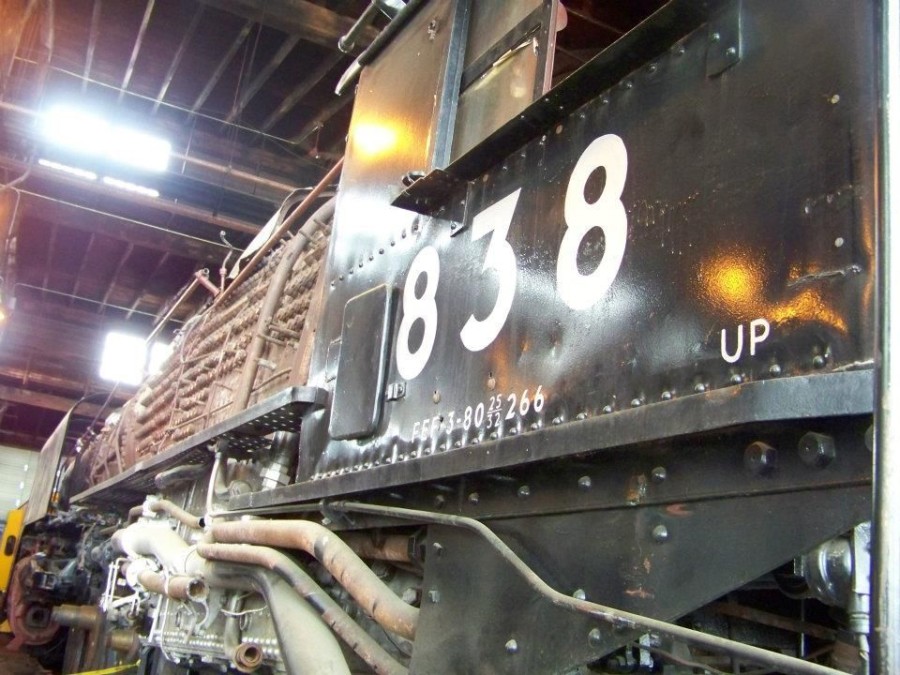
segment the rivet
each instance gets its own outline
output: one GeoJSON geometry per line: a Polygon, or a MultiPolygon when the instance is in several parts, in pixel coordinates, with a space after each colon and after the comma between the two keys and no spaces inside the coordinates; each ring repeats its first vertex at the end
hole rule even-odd
{"type": "Polygon", "coordinates": [[[579,600],[586,600],[586,594],[584,590],[580,588],[578,588],[573,592],[572,597],[579,600]]]}
{"type": "Polygon", "coordinates": [[[739,384],[743,382],[743,376],[740,374],[733,374],[730,378],[730,383],[735,384],[739,384]]]}
{"type": "Polygon", "coordinates": [[[736,56],[737,52],[736,48],[732,46],[733,47],[728,47],[725,52],[727,56],[731,57],[736,56]]]}
{"type": "Polygon", "coordinates": [[[602,635],[600,630],[594,627],[588,634],[588,641],[591,646],[596,647],[601,646],[602,642],[602,635]]]}
{"type": "Polygon", "coordinates": [[[443,495],[439,495],[434,498],[434,504],[436,508],[443,508],[445,504],[446,500],[444,496],[443,495]]]}
{"type": "Polygon", "coordinates": [[[845,241],[842,237],[837,237],[834,242],[834,246],[837,248],[841,248],[844,245],[845,241]]]}
{"type": "Polygon", "coordinates": [[[495,431],[494,431],[490,433],[489,438],[492,440],[497,440],[498,436],[497,432],[495,431]]]}
{"type": "Polygon", "coordinates": [[[488,380],[487,381],[487,387],[491,390],[493,390],[496,386],[496,380],[493,376],[489,376],[488,380]]]}
{"type": "Polygon", "coordinates": [[[716,32],[715,32],[710,35],[710,42],[715,43],[720,41],[721,37],[720,33],[716,32]]]}
{"type": "Polygon", "coordinates": [[[613,409],[611,405],[607,405],[603,407],[602,412],[606,414],[612,413],[613,409]]]}
{"type": "Polygon", "coordinates": [[[515,639],[511,639],[506,642],[505,646],[505,650],[508,654],[512,655],[517,653],[519,649],[517,641],[515,639]]]}
{"type": "Polygon", "coordinates": [[[374,256],[375,255],[371,254],[368,257],[369,261],[373,261],[374,260],[374,256]]]}
{"type": "Polygon", "coordinates": [[[378,253],[380,254],[384,254],[384,250],[383,248],[379,248],[378,253]]]}
{"type": "Polygon", "coordinates": [[[436,404],[440,403],[441,399],[441,395],[439,391],[435,390],[433,393],[432,399],[435,404],[436,404]]]}
{"type": "Polygon", "coordinates": [[[640,398],[633,398],[630,403],[632,407],[638,407],[642,405],[642,402],[640,398]]]}
{"type": "Polygon", "coordinates": [[[661,397],[662,400],[671,400],[672,398],[672,392],[667,390],[662,392],[661,397]]]}
{"type": "Polygon", "coordinates": [[[587,415],[585,412],[580,412],[575,416],[575,420],[582,420],[586,419],[587,415]]]}
{"type": "Polygon", "coordinates": [[[651,533],[653,540],[659,543],[662,543],[668,540],[669,537],[668,528],[664,525],[661,524],[654,527],[651,533]]]}
{"type": "Polygon", "coordinates": [[[769,374],[776,376],[781,374],[782,370],[779,364],[772,364],[769,368],[768,370],[769,374]]]}
{"type": "Polygon", "coordinates": [[[563,420],[562,421],[562,417],[558,416],[557,416],[552,419],[552,424],[557,425],[561,424],[563,420]]]}
{"type": "Polygon", "coordinates": [[[702,383],[697,383],[694,387],[694,391],[698,393],[702,393],[706,391],[708,389],[707,388],[706,384],[702,383]]]}
{"type": "Polygon", "coordinates": [[[590,476],[584,475],[579,478],[577,482],[579,488],[586,490],[592,488],[592,480],[590,476]]]}
{"type": "Polygon", "coordinates": [[[439,542],[435,542],[431,545],[435,553],[439,558],[443,555],[444,547],[439,542]]]}
{"type": "Polygon", "coordinates": [[[648,66],[648,71],[651,73],[657,72],[656,71],[658,67],[657,64],[653,63],[648,66]]]}
{"type": "Polygon", "coordinates": [[[667,470],[662,466],[657,466],[652,469],[651,474],[651,479],[657,483],[661,483],[665,481],[667,477],[667,470]]]}
{"type": "Polygon", "coordinates": [[[676,56],[680,56],[684,54],[686,50],[684,46],[685,45],[677,45],[675,48],[674,52],[676,56]]]}
{"type": "Polygon", "coordinates": [[[440,601],[440,592],[436,589],[431,589],[428,593],[428,598],[432,604],[438,604],[440,601]]]}
{"type": "Polygon", "coordinates": [[[517,492],[517,496],[524,499],[529,497],[531,493],[529,485],[523,485],[518,488],[517,492]]]}
{"type": "Polygon", "coordinates": [[[815,368],[823,368],[826,364],[826,360],[824,356],[820,355],[817,355],[813,358],[812,363],[815,368]]]}
{"type": "Polygon", "coordinates": [[[540,423],[538,422],[533,422],[530,426],[529,428],[532,430],[538,430],[540,427],[540,423]]]}
{"type": "Polygon", "coordinates": [[[468,500],[471,504],[476,505],[478,504],[480,500],[480,496],[477,492],[473,492],[468,495],[468,500]]]}

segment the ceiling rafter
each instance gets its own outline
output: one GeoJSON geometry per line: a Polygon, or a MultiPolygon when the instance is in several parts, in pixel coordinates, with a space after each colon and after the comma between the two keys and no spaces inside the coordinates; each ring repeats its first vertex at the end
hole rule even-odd
{"type": "Polygon", "coordinates": [[[257,75],[240,96],[239,100],[233,108],[226,119],[226,123],[230,123],[238,119],[245,108],[252,99],[300,41],[300,37],[296,35],[290,35],[283,42],[273,57],[257,75]]]}
{"type": "Polygon", "coordinates": [[[185,32],[167,71],[153,107],[150,114],[155,115],[165,98],[171,83],[189,45],[190,44],[204,14],[205,8],[204,4],[198,4],[187,30],[185,32]]]}
{"type": "Polygon", "coordinates": [[[300,82],[282,102],[266,119],[260,127],[262,131],[268,131],[276,124],[323,80],[333,68],[343,61],[345,56],[339,53],[335,53],[321,60],[316,69],[300,82]]]}
{"type": "Polygon", "coordinates": [[[102,12],[102,0],[94,0],[92,10],[89,38],[86,55],[81,88],[83,93],[85,92],[90,78],[90,74],[93,63],[95,51],[99,34],[99,25],[102,12]]]}
{"type": "Polygon", "coordinates": [[[228,66],[249,35],[252,28],[256,23],[252,20],[247,20],[244,24],[219,63],[195,101],[191,108],[192,113],[197,112],[204,104],[228,66]]]}
{"type": "Polygon", "coordinates": [[[155,4],[155,0],[147,0],[145,11],[136,37],[131,55],[124,75],[118,100],[121,103],[123,95],[128,89],[134,70],[135,65],[142,46],[155,4]]]}

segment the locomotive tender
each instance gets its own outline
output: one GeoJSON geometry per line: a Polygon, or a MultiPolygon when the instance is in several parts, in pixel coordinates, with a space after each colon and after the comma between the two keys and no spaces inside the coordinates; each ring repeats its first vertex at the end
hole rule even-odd
{"type": "Polygon", "coordinates": [[[873,424],[882,302],[886,207],[886,89],[890,3],[825,0],[672,0],[561,83],[550,88],[551,56],[566,10],[557,0],[411,0],[349,70],[341,87],[357,91],[345,158],[301,204],[287,202],[241,261],[237,278],[186,325],[167,364],[97,435],[75,450],[64,447],[66,419],[45,448],[7,600],[7,616],[19,640],[34,647],[52,644],[68,626],[66,666],[70,672],[139,661],[142,672],[428,673],[745,672],[888,672],[895,637],[871,616],[888,604],[898,569],[870,571],[870,555],[885,559],[889,496],[873,511],[873,424]],[[316,199],[340,175],[336,197],[316,199]]]}

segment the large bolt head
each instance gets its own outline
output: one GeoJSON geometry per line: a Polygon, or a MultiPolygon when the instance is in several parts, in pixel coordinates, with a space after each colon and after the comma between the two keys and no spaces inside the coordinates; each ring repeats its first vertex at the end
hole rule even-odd
{"type": "Polygon", "coordinates": [[[756,441],[747,446],[744,453],[744,463],[746,467],[756,475],[766,475],[771,473],[775,470],[777,462],[777,451],[771,446],[760,441],[756,441]]]}
{"type": "Polygon", "coordinates": [[[808,432],[801,437],[798,446],[798,450],[800,457],[804,464],[813,467],[825,467],[832,463],[836,456],[836,450],[833,438],[827,435],[813,432],[808,432]]]}

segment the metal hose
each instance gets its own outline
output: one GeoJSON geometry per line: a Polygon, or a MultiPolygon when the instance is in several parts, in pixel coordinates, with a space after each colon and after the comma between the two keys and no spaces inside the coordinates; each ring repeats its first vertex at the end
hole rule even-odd
{"type": "Polygon", "coordinates": [[[379,579],[375,573],[354,553],[352,549],[330,530],[314,522],[302,520],[284,520],[280,521],[244,521],[215,523],[210,527],[213,541],[224,543],[245,543],[302,550],[314,556],[335,578],[376,622],[388,630],[410,639],[414,639],[419,610],[407,604],[379,579]]]}
{"type": "Polygon", "coordinates": [[[295,563],[283,553],[267,547],[231,544],[198,544],[197,551],[201,557],[212,560],[257,565],[273,571],[286,581],[320,614],[323,621],[368,665],[379,675],[404,675],[409,671],[394,659],[367,633],[341,609],[339,605],[295,563]]]}

